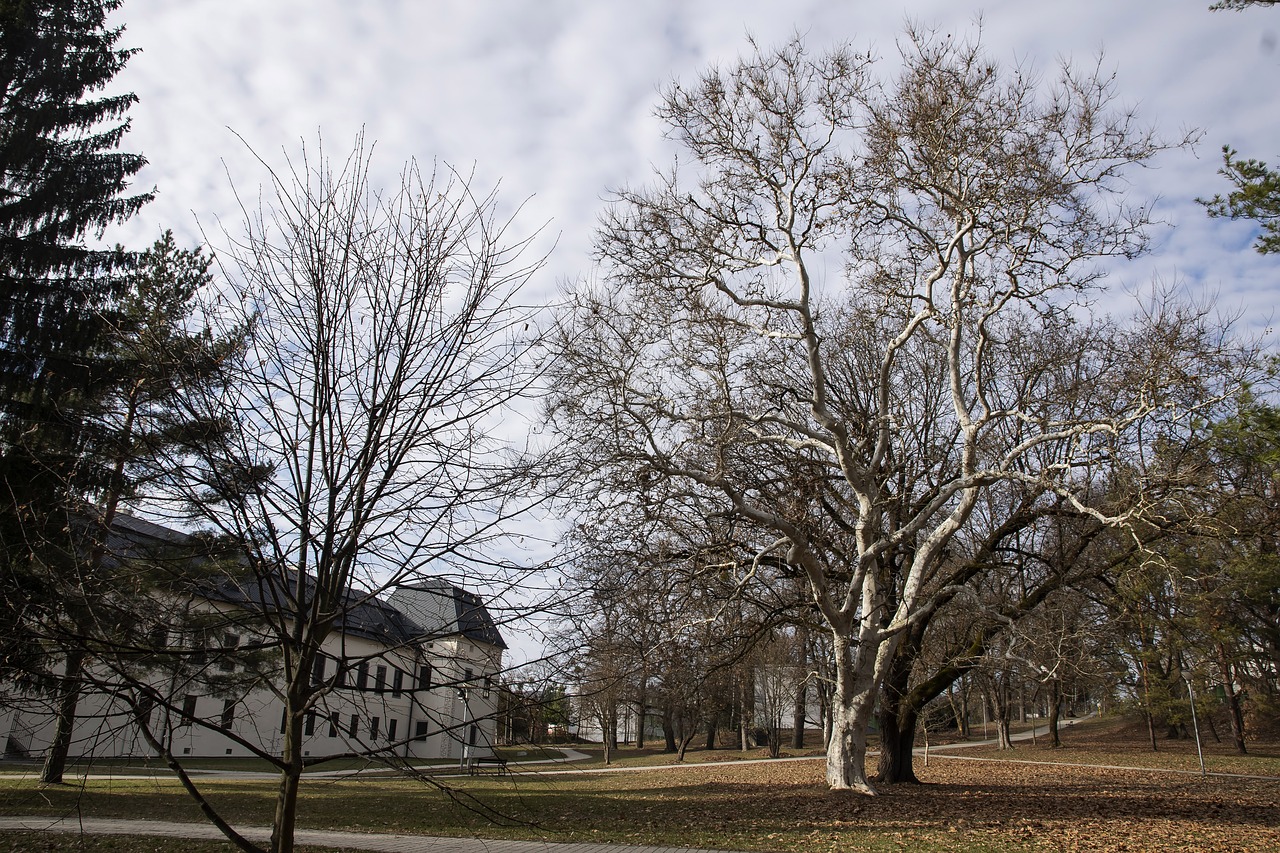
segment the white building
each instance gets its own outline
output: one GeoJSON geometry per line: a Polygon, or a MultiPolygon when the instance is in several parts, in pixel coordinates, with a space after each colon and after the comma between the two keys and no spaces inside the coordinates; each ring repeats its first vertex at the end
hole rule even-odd
{"type": "MultiPolygon", "coordinates": [[[[317,704],[304,718],[304,754],[313,757],[358,752],[412,760],[447,759],[489,755],[495,738],[497,694],[494,685],[506,645],[480,597],[443,580],[433,579],[395,588],[385,597],[353,598],[323,645],[323,655],[312,671],[312,684],[324,686],[317,704]]],[[[257,749],[280,754],[284,717],[275,633],[263,630],[274,591],[260,583],[224,580],[202,598],[174,604],[172,626],[205,622],[201,640],[209,649],[190,656],[192,665],[158,667],[144,682],[156,697],[148,716],[150,728],[179,757],[248,757],[257,749]]],[[[86,670],[92,685],[81,693],[70,751],[71,758],[116,758],[155,755],[135,720],[139,692],[115,688],[119,682],[105,662],[91,660],[86,670]]],[[[0,685],[0,735],[5,736],[5,755],[39,758],[53,740],[55,697],[0,685]]],[[[171,541],[180,534],[132,518],[122,522],[132,540],[171,541]]],[[[157,623],[149,639],[165,646],[168,628],[157,623]]],[[[181,647],[193,649],[188,633],[181,647]]]]}

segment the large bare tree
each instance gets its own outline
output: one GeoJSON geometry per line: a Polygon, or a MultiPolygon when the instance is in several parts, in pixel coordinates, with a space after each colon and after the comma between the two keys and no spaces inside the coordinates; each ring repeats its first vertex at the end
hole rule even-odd
{"type": "Polygon", "coordinates": [[[620,189],[597,234],[603,277],[575,292],[576,310],[563,324],[551,418],[589,466],[586,493],[643,487],[655,508],[701,501],[753,528],[764,544],[739,581],[772,559],[796,567],[829,633],[836,665],[826,781],[833,787],[874,793],[865,771],[866,730],[880,685],[904,631],[940,590],[928,583],[987,492],[1002,483],[1023,483],[1109,523],[1121,523],[1141,508],[1135,504],[1100,508],[1081,498],[1125,460],[1142,479],[1142,445],[1219,392],[1191,378],[1228,383],[1230,374],[1204,315],[1156,300],[1130,324],[1098,317],[1088,300],[1109,265],[1146,250],[1149,208],[1126,201],[1124,170],[1147,162],[1166,145],[1116,104],[1112,81],[1099,71],[1064,68],[1052,88],[1020,69],[1003,70],[975,43],[915,30],[901,40],[901,66],[881,81],[874,58],[841,48],[813,57],[798,39],[667,88],[657,109],[682,157],[648,187],[620,189]]]}

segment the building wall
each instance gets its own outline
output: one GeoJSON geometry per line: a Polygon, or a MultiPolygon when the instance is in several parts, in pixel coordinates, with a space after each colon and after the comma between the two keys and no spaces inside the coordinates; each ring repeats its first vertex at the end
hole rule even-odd
{"type": "MultiPolygon", "coordinates": [[[[324,670],[314,675],[331,686],[304,721],[303,753],[311,757],[354,751],[380,751],[409,759],[462,758],[464,741],[474,740],[474,755],[488,755],[495,738],[496,691],[487,688],[501,666],[501,650],[457,636],[417,646],[391,647],[366,637],[337,634],[324,643],[324,670]],[[337,679],[338,660],[349,661],[345,678],[337,679]]],[[[227,723],[232,734],[275,755],[282,747],[283,700],[267,685],[261,684],[223,696],[191,683],[165,690],[174,706],[193,708],[195,715],[216,725],[227,723]]],[[[99,691],[85,691],[80,700],[70,755],[79,758],[118,758],[154,755],[132,719],[130,708],[123,698],[99,691]]],[[[48,748],[54,734],[53,701],[45,696],[9,693],[0,714],[0,735],[6,736],[6,749],[38,758],[48,748]]],[[[165,733],[178,757],[246,757],[254,754],[248,746],[214,729],[181,720],[181,716],[158,707],[151,712],[152,730],[165,733]]]]}

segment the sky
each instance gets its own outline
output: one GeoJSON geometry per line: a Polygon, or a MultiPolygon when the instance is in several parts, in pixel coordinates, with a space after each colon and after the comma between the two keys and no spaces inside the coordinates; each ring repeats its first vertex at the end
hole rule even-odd
{"type": "Polygon", "coordinates": [[[653,114],[659,88],[744,53],[748,34],[769,47],[800,33],[814,52],[844,42],[882,57],[886,76],[892,74],[898,40],[908,20],[962,37],[978,33],[994,61],[1036,69],[1050,81],[1060,59],[1115,71],[1120,100],[1169,138],[1197,129],[1202,137],[1194,149],[1169,152],[1131,177],[1135,197],[1160,197],[1156,212],[1163,221],[1151,256],[1113,273],[1108,287],[1141,289],[1157,278],[1215,304],[1256,334],[1266,334],[1275,305],[1280,261],[1250,251],[1254,231],[1248,224],[1208,220],[1195,200],[1227,189],[1217,172],[1224,143],[1280,167],[1280,8],[1210,13],[1208,0],[905,0],[897,4],[864,0],[365,0],[126,0],[112,21],[127,26],[120,45],[140,49],[112,86],[138,95],[125,147],[149,158],[134,186],[158,189],[158,199],[111,237],[135,248],[147,245],[166,227],[188,244],[207,238],[214,248],[241,229],[236,194],[253,200],[266,175],[262,161],[275,168],[320,138],[332,154],[345,153],[360,130],[376,143],[374,180],[389,186],[410,157],[425,169],[437,162],[470,173],[481,190],[497,186],[506,211],[518,211],[516,233],[540,232],[548,264],[531,285],[533,297],[549,298],[565,283],[591,276],[591,235],[611,189],[643,183],[676,153],[653,114]]]}

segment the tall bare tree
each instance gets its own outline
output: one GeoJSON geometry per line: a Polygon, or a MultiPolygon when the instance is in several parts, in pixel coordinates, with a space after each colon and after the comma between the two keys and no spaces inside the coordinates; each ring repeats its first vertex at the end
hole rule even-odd
{"type": "MultiPolygon", "coordinates": [[[[517,292],[542,263],[527,256],[528,239],[514,239],[493,195],[477,194],[467,177],[445,169],[425,174],[411,161],[391,192],[382,193],[370,182],[371,152],[360,137],[344,161],[306,150],[283,171],[269,170],[262,203],[246,210],[243,236],[231,237],[218,255],[226,283],[213,314],[234,327],[248,322],[250,331],[243,358],[229,363],[225,393],[191,401],[193,407],[239,428],[188,448],[189,455],[174,460],[172,487],[186,495],[198,522],[237,544],[249,601],[259,602],[262,644],[275,648],[284,730],[280,754],[262,754],[279,772],[280,783],[270,850],[282,853],[292,850],[299,784],[304,766],[333,756],[303,758],[304,721],[345,677],[342,671],[317,679],[325,639],[383,592],[431,574],[459,577],[483,564],[495,582],[509,581],[500,546],[512,520],[530,507],[537,469],[503,433],[503,418],[533,389],[539,375],[530,351],[538,339],[536,312],[518,302],[517,292]]],[[[258,849],[217,816],[206,801],[205,809],[243,850],[258,849]]],[[[383,747],[354,745],[350,749],[377,754],[383,747]]],[[[189,791],[198,787],[183,773],[189,791]]]]}
{"type": "Polygon", "coordinates": [[[740,579],[769,559],[795,567],[830,635],[836,669],[827,770],[827,784],[873,794],[864,766],[867,727],[878,691],[903,632],[935,591],[926,584],[986,492],[1004,481],[1025,483],[1113,524],[1139,511],[1133,504],[1101,510],[1080,500],[1082,485],[1108,474],[1117,461],[1219,392],[1185,380],[1199,375],[1230,381],[1199,315],[1160,305],[1128,325],[1095,316],[1087,301],[1110,260],[1144,252],[1149,210],[1124,198],[1123,170],[1155,156],[1165,145],[1116,104],[1112,81],[1102,72],[1065,69],[1048,92],[1022,69],[1003,70],[975,43],[913,30],[901,42],[901,67],[890,80],[876,81],[874,58],[843,48],[812,57],[798,39],[667,88],[657,109],[683,157],[648,188],[620,190],[598,233],[597,249],[606,277],[574,293],[577,310],[564,323],[551,417],[588,463],[598,491],[643,480],[654,505],[702,502],[754,526],[763,545],[740,579]]]}

